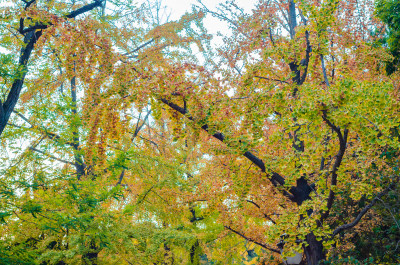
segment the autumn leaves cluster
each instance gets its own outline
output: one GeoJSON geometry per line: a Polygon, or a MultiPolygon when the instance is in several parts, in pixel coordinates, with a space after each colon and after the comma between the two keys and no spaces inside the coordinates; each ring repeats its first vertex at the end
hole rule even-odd
{"type": "Polygon", "coordinates": [[[245,13],[237,3],[229,1],[214,10],[201,3],[177,21],[162,20],[163,7],[159,2],[145,1],[142,5],[128,1],[15,1],[1,8],[1,108],[0,114],[2,157],[0,168],[0,264],[247,264],[278,264],[295,252],[303,253],[303,264],[316,264],[325,260],[331,264],[371,261],[390,264],[398,260],[396,244],[368,255],[362,233],[378,240],[384,231],[394,240],[400,240],[396,212],[399,138],[398,73],[386,71],[386,65],[394,56],[382,42],[387,34],[387,25],[376,14],[374,1],[259,1],[250,14],[245,13]],[[221,46],[215,47],[201,20],[213,15],[230,28],[221,46]]]}

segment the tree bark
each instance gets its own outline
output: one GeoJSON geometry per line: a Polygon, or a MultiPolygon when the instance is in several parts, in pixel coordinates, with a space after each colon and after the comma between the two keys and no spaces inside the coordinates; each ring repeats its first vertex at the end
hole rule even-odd
{"type": "Polygon", "coordinates": [[[305,256],[306,256],[307,265],[318,265],[320,261],[325,259],[325,253],[324,253],[322,241],[318,241],[314,234],[312,233],[311,233],[306,236],[306,241],[308,244],[308,246],[304,247],[305,256]]]}
{"type": "Polygon", "coordinates": [[[92,239],[90,242],[89,249],[90,250],[86,253],[82,255],[82,260],[84,265],[96,265],[98,264],[97,261],[99,251],[97,247],[96,246],[95,241],[92,239]]]}
{"type": "Polygon", "coordinates": [[[21,54],[19,59],[18,68],[18,73],[15,74],[18,75],[13,84],[5,102],[3,104],[0,100],[0,135],[1,135],[6,126],[12,112],[19,98],[24,81],[26,75],[28,70],[28,61],[31,54],[34,48],[35,44],[42,34],[42,30],[35,32],[36,31],[31,31],[26,34],[24,40],[24,45],[21,50],[21,54]]]}

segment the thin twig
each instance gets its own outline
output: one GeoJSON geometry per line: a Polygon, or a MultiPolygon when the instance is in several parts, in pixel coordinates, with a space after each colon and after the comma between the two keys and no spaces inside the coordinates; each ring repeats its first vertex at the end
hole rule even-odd
{"type": "Polygon", "coordinates": [[[66,164],[69,164],[75,166],[75,164],[71,162],[58,158],[52,155],[48,154],[45,152],[40,150],[33,147],[29,147],[30,150],[40,153],[50,158],[66,164]]]}

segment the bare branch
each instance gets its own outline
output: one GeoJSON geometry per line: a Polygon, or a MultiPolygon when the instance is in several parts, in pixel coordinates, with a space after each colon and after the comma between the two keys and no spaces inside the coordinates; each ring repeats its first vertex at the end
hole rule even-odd
{"type": "Polygon", "coordinates": [[[16,114],[30,125],[32,126],[30,127],[34,127],[31,122],[30,122],[28,118],[27,118],[23,115],[14,109],[13,112],[16,114]]]}
{"type": "Polygon", "coordinates": [[[149,110],[146,115],[141,125],[139,126],[140,119],[140,115],[136,126],[136,128],[134,134],[132,138],[132,139],[136,137],[145,124],[148,119],[149,115],[151,114],[151,110],[149,110]]]}
{"type": "Polygon", "coordinates": [[[148,45],[155,41],[155,39],[152,39],[140,45],[132,51],[124,54],[124,56],[128,56],[138,51],[148,45]]]}
{"type": "Polygon", "coordinates": [[[13,110],[14,113],[18,115],[18,116],[32,126],[30,128],[24,127],[9,123],[9,125],[11,125],[15,127],[22,128],[28,130],[37,130],[48,138],[52,140],[54,140],[60,143],[62,143],[61,142],[71,146],[73,145],[73,143],[69,141],[66,141],[59,136],[58,134],[51,132],[48,131],[44,128],[40,128],[40,127],[35,125],[26,117],[21,113],[15,110],[13,110]]]}
{"type": "Polygon", "coordinates": [[[152,144],[155,145],[158,149],[158,144],[157,143],[153,141],[148,139],[141,136],[138,137],[141,139],[147,141],[152,144]]]}

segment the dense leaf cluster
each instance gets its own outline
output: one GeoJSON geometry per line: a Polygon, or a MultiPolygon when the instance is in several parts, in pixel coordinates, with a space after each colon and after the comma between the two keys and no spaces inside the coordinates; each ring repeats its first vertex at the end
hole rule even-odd
{"type": "Polygon", "coordinates": [[[399,56],[400,22],[398,1],[268,1],[260,0],[251,12],[247,13],[234,1],[228,1],[211,10],[201,1],[177,21],[170,21],[161,1],[146,1],[142,4],[131,1],[95,0],[79,1],[15,0],[0,8],[0,145],[0,264],[279,264],[297,253],[302,255],[302,264],[396,264],[400,262],[399,156],[400,152],[399,56]],[[230,32],[223,33],[223,42],[216,48],[202,21],[212,17],[229,24],[230,32]]]}

